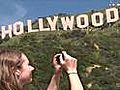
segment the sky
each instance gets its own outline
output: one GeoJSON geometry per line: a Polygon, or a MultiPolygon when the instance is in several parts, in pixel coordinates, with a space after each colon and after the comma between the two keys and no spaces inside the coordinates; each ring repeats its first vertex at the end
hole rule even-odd
{"type": "MultiPolygon", "coordinates": [[[[21,20],[19,21],[26,22],[26,20],[30,19],[34,21],[35,20],[39,17],[43,17],[56,14],[61,13],[74,14],[87,12],[92,10],[96,10],[97,8],[97,10],[106,8],[110,2],[110,0],[0,0],[0,26],[11,24],[16,23],[14,22],[21,20]]],[[[111,0],[114,1],[116,0],[111,0]]]]}

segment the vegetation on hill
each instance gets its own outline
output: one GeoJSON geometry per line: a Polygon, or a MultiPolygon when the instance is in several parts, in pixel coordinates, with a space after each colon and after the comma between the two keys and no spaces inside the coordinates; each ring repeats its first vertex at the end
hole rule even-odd
{"type": "MultiPolygon", "coordinates": [[[[58,53],[62,50],[65,50],[70,54],[78,59],[78,71],[80,75],[81,79],[86,90],[119,90],[120,88],[120,75],[119,77],[120,71],[120,59],[119,61],[120,55],[120,32],[118,29],[114,28],[107,28],[109,29],[95,31],[90,32],[86,34],[86,32],[77,30],[70,32],[72,31],[64,31],[46,32],[32,33],[20,35],[10,39],[6,42],[3,42],[0,46],[0,48],[11,48],[18,49],[26,53],[29,58],[31,62],[35,67],[36,69],[34,73],[34,77],[33,82],[30,87],[26,87],[30,90],[45,90],[51,77],[53,73],[53,70],[51,66],[51,60],[52,56],[56,53],[58,53]]],[[[61,90],[67,90],[66,84],[67,82],[67,77],[65,77],[65,73],[63,73],[60,86],[61,90]]]]}

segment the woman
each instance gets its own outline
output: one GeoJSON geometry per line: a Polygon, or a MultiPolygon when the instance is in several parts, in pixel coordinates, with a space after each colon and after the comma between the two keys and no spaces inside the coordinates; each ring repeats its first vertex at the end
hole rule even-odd
{"type": "MultiPolygon", "coordinates": [[[[29,66],[29,61],[25,54],[19,51],[13,50],[1,50],[0,53],[0,90],[22,90],[24,86],[24,85],[29,84],[32,80],[32,72],[34,69],[35,68],[30,65],[29,66]]],[[[53,63],[52,61],[53,66],[55,69],[55,73],[52,78],[49,85],[48,86],[47,90],[58,90],[59,86],[59,84],[60,76],[62,72],[62,67],[68,74],[69,80],[71,88],[71,90],[83,90],[83,88],[77,73],[77,60],[69,55],[64,51],[63,50],[62,54],[58,54],[53,57],[53,63]],[[58,56],[60,56],[60,63],[58,63],[58,56]],[[64,56],[64,60],[63,62],[62,55],[64,56]]]]}
{"type": "Polygon", "coordinates": [[[21,90],[25,84],[29,84],[32,80],[32,72],[34,69],[35,68],[29,65],[29,61],[25,54],[24,54],[21,52],[13,50],[1,50],[0,53],[0,90],[21,90]]]}

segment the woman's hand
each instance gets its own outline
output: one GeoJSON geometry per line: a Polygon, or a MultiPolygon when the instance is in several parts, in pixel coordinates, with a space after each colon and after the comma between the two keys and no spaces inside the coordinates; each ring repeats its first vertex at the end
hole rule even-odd
{"type": "Polygon", "coordinates": [[[62,54],[57,54],[53,57],[52,62],[52,66],[54,67],[55,71],[55,73],[61,73],[62,69],[62,68],[59,62],[58,61],[58,57],[62,54]]]}
{"type": "Polygon", "coordinates": [[[64,57],[64,62],[62,63],[61,64],[65,71],[68,73],[72,72],[76,72],[77,74],[77,59],[72,57],[65,52],[67,51],[62,51],[62,53],[64,57]]]}

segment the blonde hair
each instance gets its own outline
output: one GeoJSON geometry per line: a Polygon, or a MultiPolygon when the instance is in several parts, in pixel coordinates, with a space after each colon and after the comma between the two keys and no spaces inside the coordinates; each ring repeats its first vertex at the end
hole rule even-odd
{"type": "Polygon", "coordinates": [[[21,67],[21,66],[23,62],[23,60],[21,58],[22,52],[14,50],[1,50],[0,53],[0,90],[20,90],[20,87],[18,77],[15,73],[16,70],[21,67]]]}

